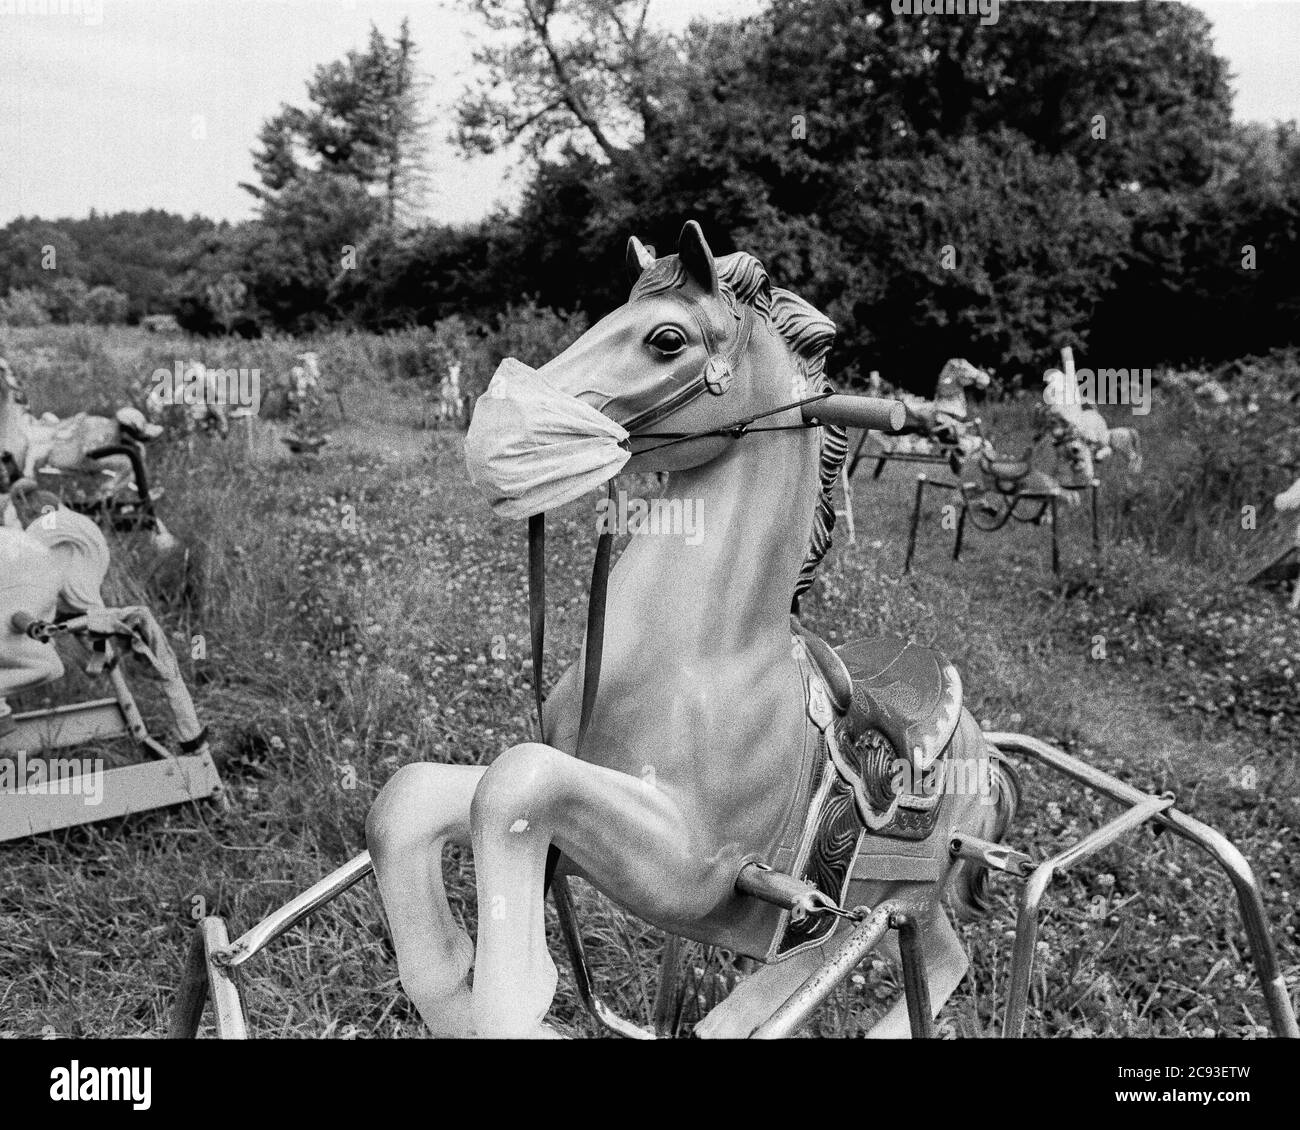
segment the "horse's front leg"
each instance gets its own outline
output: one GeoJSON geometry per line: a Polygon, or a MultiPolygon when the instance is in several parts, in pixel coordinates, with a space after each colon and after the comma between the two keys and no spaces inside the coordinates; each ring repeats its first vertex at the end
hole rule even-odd
{"type": "Polygon", "coordinates": [[[724,898],[732,883],[716,854],[701,850],[681,809],[662,788],[631,775],[581,761],[548,745],[526,744],[510,748],[488,770],[473,800],[472,827],[478,889],[479,925],[474,987],[474,1016],[478,1035],[494,1037],[537,1036],[554,994],[557,974],[547,947],[544,925],[544,874],[548,849],[552,841],[600,889],[618,892],[620,901],[651,921],[704,915],[724,898]]]}
{"type": "Polygon", "coordinates": [[[435,1035],[465,1036],[473,1034],[469,972],[474,956],[473,945],[448,905],[442,869],[442,856],[445,843],[468,844],[470,836],[470,812],[474,794],[486,771],[484,767],[421,763],[402,767],[382,790],[367,816],[367,841],[393,939],[402,985],[428,1027],[435,1035]]]}

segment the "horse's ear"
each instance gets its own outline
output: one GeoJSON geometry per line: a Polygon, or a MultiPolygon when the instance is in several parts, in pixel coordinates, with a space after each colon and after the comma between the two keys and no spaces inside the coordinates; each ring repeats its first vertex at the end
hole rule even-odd
{"type": "Polygon", "coordinates": [[[688,221],[684,226],[679,238],[678,251],[679,259],[689,275],[708,293],[713,294],[718,291],[718,278],[714,257],[704,238],[702,231],[698,223],[694,221],[688,221]]]}
{"type": "Polygon", "coordinates": [[[650,268],[656,262],[653,248],[649,248],[633,235],[628,241],[626,255],[626,264],[628,273],[632,282],[636,282],[644,271],[650,268]]]}

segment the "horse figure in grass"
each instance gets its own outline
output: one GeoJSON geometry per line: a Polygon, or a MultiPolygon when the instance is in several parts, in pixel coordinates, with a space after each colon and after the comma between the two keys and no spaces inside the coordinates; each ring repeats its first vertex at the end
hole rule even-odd
{"type": "Polygon", "coordinates": [[[991,382],[989,374],[962,358],[949,358],[940,372],[933,397],[928,400],[911,393],[901,393],[899,397],[907,409],[907,434],[891,441],[891,450],[900,453],[927,454],[937,452],[967,454],[978,445],[977,423],[971,419],[966,393],[970,389],[986,390],[991,382]]]}
{"type": "Polygon", "coordinates": [[[139,409],[130,406],[118,409],[112,418],[82,412],[62,419],[49,412],[37,417],[31,410],[26,391],[6,361],[0,357],[0,496],[19,483],[49,485],[81,512],[107,515],[126,527],[148,529],[155,549],[166,553],[178,543],[154,512],[144,468],[144,447],[162,434],[162,426],[149,421],[139,409]]]}
{"type": "MultiPolygon", "coordinates": [[[[832,492],[847,446],[839,428],[807,428],[792,401],[829,388],[824,368],[835,325],[805,301],[772,285],[760,261],[743,252],[715,259],[696,223],[682,231],[677,254],[655,259],[636,239],[630,241],[631,298],[533,375],[629,429],[630,471],[667,471],[665,498],[702,511],[703,537],[635,534],[609,577],[602,672],[578,757],[586,650],[544,700],[544,740],[513,746],[488,766],[418,763],[403,767],[384,787],[368,817],[368,840],[405,990],[435,1034],[495,1037],[541,1035],[558,979],[546,942],[543,905],[551,845],[559,851],[559,873],[581,877],[633,914],[673,934],[747,955],[780,974],[843,928],[835,916],[802,920],[737,888],[740,871],[755,862],[808,879],[840,906],[879,905],[884,898],[910,897],[926,919],[924,955],[935,1012],[968,967],[966,955],[940,904],[946,891],[965,912],[980,906],[984,870],[948,854],[954,832],[999,839],[1015,808],[1015,783],[961,703],[960,679],[943,657],[888,636],[831,649],[790,614],[828,549],[836,510],[832,492]],[[442,876],[441,852],[448,842],[473,847],[477,876],[477,947],[449,909],[442,876]],[[934,788],[946,770],[979,765],[988,771],[983,788],[934,788]],[[714,431],[727,422],[780,409],[746,436],[714,431]],[[710,432],[676,443],[650,437],[657,437],[710,432]]],[[[696,1034],[748,1036],[757,1016],[788,999],[809,971],[763,980],[760,1007],[696,1034]]],[[[875,1035],[907,1035],[906,1008],[900,999],[873,1030],[875,1035]]]]}
{"type": "Polygon", "coordinates": [[[1084,398],[1070,383],[1066,373],[1059,369],[1049,369],[1043,374],[1045,411],[1038,435],[1050,434],[1060,464],[1070,471],[1076,484],[1090,483],[1097,474],[1097,465],[1115,456],[1121,458],[1128,473],[1138,475],[1144,469],[1139,434],[1135,429],[1124,427],[1111,428],[1095,405],[1084,398]]]}
{"type": "Polygon", "coordinates": [[[90,519],[60,506],[56,497],[41,491],[21,492],[6,509],[7,522],[0,525],[0,737],[13,729],[8,696],[61,678],[64,670],[57,650],[22,633],[12,622],[19,612],[52,622],[58,613],[81,614],[104,605],[99,592],[109,566],[109,552],[103,534],[90,519]]]}

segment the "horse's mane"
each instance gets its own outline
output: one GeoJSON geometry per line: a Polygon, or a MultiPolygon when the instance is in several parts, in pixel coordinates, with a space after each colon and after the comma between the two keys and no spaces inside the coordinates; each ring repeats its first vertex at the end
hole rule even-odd
{"type": "MultiPolygon", "coordinates": [[[[834,340],[835,324],[812,305],[790,291],[773,287],[761,262],[749,253],[740,252],[715,259],[721,299],[735,312],[737,302],[743,302],[768,321],[794,353],[806,383],[805,397],[834,389],[825,372],[826,357],[834,340]]],[[[818,566],[830,548],[836,515],[833,491],[847,453],[847,431],[840,426],[822,426],[819,463],[820,487],[809,544],[794,589],[792,607],[797,610],[799,598],[811,587],[818,566]]],[[[645,297],[680,287],[688,278],[678,256],[663,257],[645,270],[632,289],[631,298],[645,297]]]]}

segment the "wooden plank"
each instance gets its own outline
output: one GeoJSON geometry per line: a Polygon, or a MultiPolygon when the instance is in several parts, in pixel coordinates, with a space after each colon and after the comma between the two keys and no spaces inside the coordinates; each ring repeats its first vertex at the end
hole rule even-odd
{"type": "Polygon", "coordinates": [[[59,792],[0,791],[0,842],[176,805],[216,795],[221,789],[220,778],[208,752],[104,770],[96,781],[94,774],[68,777],[58,783],[59,792]]]}
{"type": "Polygon", "coordinates": [[[109,698],[13,715],[14,730],[0,738],[0,752],[7,753],[29,752],[34,754],[42,750],[65,748],[101,739],[125,736],[129,733],[117,699],[109,698]]]}
{"type": "Polygon", "coordinates": [[[1286,582],[1300,577],[1300,546],[1290,544],[1280,549],[1280,551],[1265,557],[1266,564],[1246,576],[1244,584],[1269,584],[1286,582]]]}

